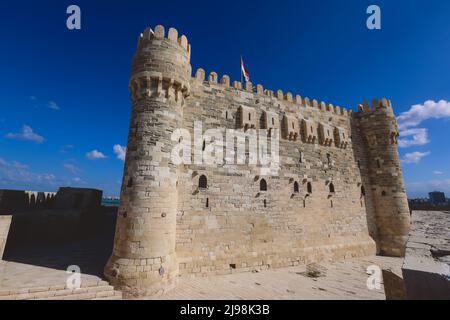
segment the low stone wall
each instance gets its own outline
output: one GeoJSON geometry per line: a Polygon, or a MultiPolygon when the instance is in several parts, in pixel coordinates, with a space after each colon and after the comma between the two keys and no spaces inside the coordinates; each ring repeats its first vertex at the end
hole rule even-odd
{"type": "Polygon", "coordinates": [[[8,235],[10,227],[11,221],[12,216],[0,216],[0,261],[2,257],[8,236],[8,235]]]}

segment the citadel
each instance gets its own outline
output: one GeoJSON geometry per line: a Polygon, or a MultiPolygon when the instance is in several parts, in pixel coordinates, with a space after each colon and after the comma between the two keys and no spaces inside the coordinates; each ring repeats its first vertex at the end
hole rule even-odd
{"type": "MultiPolygon", "coordinates": [[[[231,82],[229,76],[211,72],[208,76],[199,68],[192,77],[191,47],[186,36],[178,34],[177,30],[156,26],[154,30],[148,28],[140,35],[132,64],[129,88],[132,107],[124,172],[113,252],[105,268],[105,275],[114,286],[133,295],[148,295],[162,293],[174,287],[179,277],[202,276],[259,270],[372,255],[403,256],[410,223],[410,214],[397,149],[398,129],[391,102],[385,99],[359,104],[357,112],[280,90],[272,91],[251,83],[231,82]],[[195,122],[201,122],[204,130],[220,128],[239,130],[244,133],[262,130],[271,138],[279,135],[279,167],[275,173],[261,169],[261,164],[223,165],[209,166],[195,162],[175,164],[171,155],[181,140],[172,137],[178,129],[195,132],[195,122]]],[[[192,149],[191,159],[206,151],[204,136],[194,134],[194,145],[204,147],[192,149]]],[[[246,138],[231,142],[236,152],[246,143],[246,138]]]]}

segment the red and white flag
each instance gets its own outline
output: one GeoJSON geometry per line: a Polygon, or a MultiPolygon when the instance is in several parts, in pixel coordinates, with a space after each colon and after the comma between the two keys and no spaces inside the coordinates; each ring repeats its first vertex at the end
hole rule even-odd
{"type": "Polygon", "coordinates": [[[241,70],[242,74],[244,77],[246,82],[250,81],[250,79],[248,71],[245,67],[244,64],[242,57],[241,55],[241,70]]]}

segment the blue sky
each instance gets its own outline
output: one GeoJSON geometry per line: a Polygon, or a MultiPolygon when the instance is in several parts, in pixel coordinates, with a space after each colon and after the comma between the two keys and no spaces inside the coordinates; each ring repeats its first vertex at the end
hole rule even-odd
{"type": "Polygon", "coordinates": [[[216,5],[214,1],[56,1],[1,1],[0,6],[0,35],[3,43],[0,55],[0,188],[55,190],[61,185],[101,188],[106,195],[118,195],[123,167],[120,146],[126,146],[130,107],[127,85],[131,60],[139,33],[149,26],[162,25],[176,28],[187,36],[192,46],[192,70],[202,67],[208,72],[215,71],[220,75],[229,74],[232,80],[239,80],[239,55],[243,55],[253,83],[275,90],[280,89],[353,109],[365,99],[387,97],[392,100],[396,114],[401,115],[402,143],[400,154],[409,197],[422,196],[434,188],[450,193],[450,151],[448,139],[450,133],[450,2],[445,0],[374,1],[332,0],[253,2],[230,1],[216,5]],[[79,5],[82,13],[81,30],[69,31],[66,27],[66,8],[72,4],[79,5]],[[366,29],[366,8],[372,4],[380,5],[382,30],[366,29]]]}

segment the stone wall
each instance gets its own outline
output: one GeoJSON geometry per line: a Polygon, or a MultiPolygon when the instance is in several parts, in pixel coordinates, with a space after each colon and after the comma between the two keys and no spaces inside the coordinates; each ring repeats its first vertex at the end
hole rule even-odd
{"type": "Polygon", "coordinates": [[[0,260],[2,260],[3,254],[6,244],[10,227],[12,216],[8,216],[2,215],[4,216],[0,216],[0,260]]]}
{"type": "Polygon", "coordinates": [[[12,190],[0,190],[0,214],[5,214],[33,210],[48,209],[53,207],[54,202],[54,198],[57,193],[51,192],[38,192],[34,191],[12,190]]]}
{"type": "MultiPolygon", "coordinates": [[[[304,119],[318,128],[320,123],[330,127],[332,132],[337,128],[341,129],[347,137],[345,147],[334,142],[327,145],[320,142],[319,136],[308,144],[305,134],[298,132],[297,139],[280,138],[280,170],[272,174],[262,174],[261,166],[239,165],[185,165],[180,168],[178,188],[177,244],[176,248],[181,274],[228,273],[235,269],[246,271],[254,269],[294,265],[307,262],[374,254],[375,246],[369,235],[369,229],[376,233],[370,197],[362,195],[361,188],[370,189],[368,185],[364,185],[358,161],[366,162],[363,151],[355,152],[355,147],[350,138],[352,134],[350,113],[331,107],[304,99],[292,100],[278,91],[279,97],[256,92],[239,90],[217,81],[216,74],[209,75],[209,81],[203,81],[201,69],[191,83],[191,93],[185,104],[183,127],[194,136],[194,122],[199,121],[203,124],[202,132],[214,128],[239,129],[243,126],[240,107],[244,106],[257,120],[254,125],[255,129],[267,129],[262,120],[267,113],[276,114],[280,123],[286,114],[300,123],[304,119]],[[201,175],[207,177],[207,188],[198,188],[201,175]],[[267,191],[259,191],[262,178],[267,182],[267,191]],[[308,192],[308,183],[312,188],[312,192],[308,192]],[[298,184],[298,193],[293,187],[298,184]],[[331,183],[334,190],[330,190],[331,183]]],[[[201,136],[199,141],[194,141],[194,145],[202,145],[201,136]]]]}
{"type": "Polygon", "coordinates": [[[78,210],[99,208],[101,205],[102,195],[102,191],[100,190],[84,188],[80,188],[60,187],[55,197],[55,201],[54,210],[69,210],[73,209],[78,210]]]}

